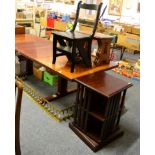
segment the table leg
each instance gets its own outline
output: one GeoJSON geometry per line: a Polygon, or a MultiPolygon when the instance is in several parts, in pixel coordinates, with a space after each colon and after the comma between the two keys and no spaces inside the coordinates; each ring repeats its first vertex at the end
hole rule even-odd
{"type": "Polygon", "coordinates": [[[67,93],[67,89],[68,81],[65,79],[59,76],[58,79],[58,92],[56,93],[60,94],[64,94],[67,93]]]}
{"type": "Polygon", "coordinates": [[[45,99],[49,101],[52,101],[61,97],[65,96],[69,94],[77,91],[77,89],[68,90],[67,88],[68,84],[68,80],[66,80],[66,79],[59,76],[58,79],[58,88],[57,93],[47,97],[45,99]]]}
{"type": "Polygon", "coordinates": [[[28,58],[25,57],[21,55],[18,55],[19,61],[21,62],[22,61],[26,61],[26,73],[25,71],[21,71],[25,73],[23,74],[22,72],[22,75],[26,75],[24,74],[28,75],[32,75],[33,73],[33,61],[28,59],[28,58]]]}
{"type": "Polygon", "coordinates": [[[32,61],[28,59],[25,61],[27,61],[26,64],[26,69],[27,75],[32,75],[33,73],[33,61],[32,61]]]}

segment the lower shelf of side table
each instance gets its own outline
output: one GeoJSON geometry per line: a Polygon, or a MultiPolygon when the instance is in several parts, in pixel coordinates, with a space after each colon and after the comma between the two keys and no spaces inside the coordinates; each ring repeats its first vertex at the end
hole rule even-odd
{"type": "Polygon", "coordinates": [[[115,139],[122,136],[124,132],[118,128],[115,132],[114,132],[105,140],[99,143],[95,141],[88,136],[76,127],[73,123],[69,123],[69,127],[73,130],[75,134],[77,134],[80,139],[86,144],[95,152],[102,148],[103,146],[109,143],[115,139]]]}

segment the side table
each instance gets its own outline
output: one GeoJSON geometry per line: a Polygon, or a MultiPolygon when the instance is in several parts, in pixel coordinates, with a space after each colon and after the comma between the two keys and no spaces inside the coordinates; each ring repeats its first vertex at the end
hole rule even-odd
{"type": "Polygon", "coordinates": [[[100,149],[106,144],[115,139],[123,135],[123,131],[119,129],[119,123],[121,114],[124,104],[125,97],[127,89],[132,86],[132,84],[120,79],[114,77],[102,71],[76,79],[75,81],[78,83],[78,90],[76,98],[75,112],[74,117],[74,121],[71,123],[69,123],[69,127],[92,149],[95,152],[100,149]]]}

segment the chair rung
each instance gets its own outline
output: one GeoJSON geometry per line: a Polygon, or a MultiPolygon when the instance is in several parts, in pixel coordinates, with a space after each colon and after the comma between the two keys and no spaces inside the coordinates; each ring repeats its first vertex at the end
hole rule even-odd
{"type": "Polygon", "coordinates": [[[71,48],[67,46],[63,46],[59,45],[61,46],[56,47],[56,50],[65,52],[70,53],[72,53],[72,48],[71,48]]]}

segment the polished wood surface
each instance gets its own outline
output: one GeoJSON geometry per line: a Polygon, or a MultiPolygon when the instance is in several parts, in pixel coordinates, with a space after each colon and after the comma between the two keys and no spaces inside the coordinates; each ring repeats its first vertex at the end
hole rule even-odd
{"type": "Polygon", "coordinates": [[[75,81],[82,84],[83,85],[93,90],[98,93],[107,97],[109,97],[123,90],[124,89],[126,89],[132,86],[132,84],[127,82],[123,80],[110,75],[111,74],[108,74],[102,71],[98,71],[100,72],[92,73],[94,74],[84,76],[76,79],[75,81]]]}
{"type": "Polygon", "coordinates": [[[76,65],[74,73],[71,73],[70,70],[70,62],[68,61],[66,56],[62,56],[58,57],[56,63],[54,64],[52,64],[52,42],[43,38],[40,38],[36,36],[28,34],[21,34],[15,36],[15,42],[16,42],[15,46],[16,52],[18,52],[22,54],[24,56],[33,61],[35,61],[52,70],[53,71],[54,71],[60,75],[70,80],[72,80],[82,76],[91,74],[98,71],[103,71],[108,70],[114,68],[118,66],[118,63],[112,62],[111,62],[108,64],[104,64],[100,66],[89,68],[86,67],[82,64],[78,64],[76,65]]]}

